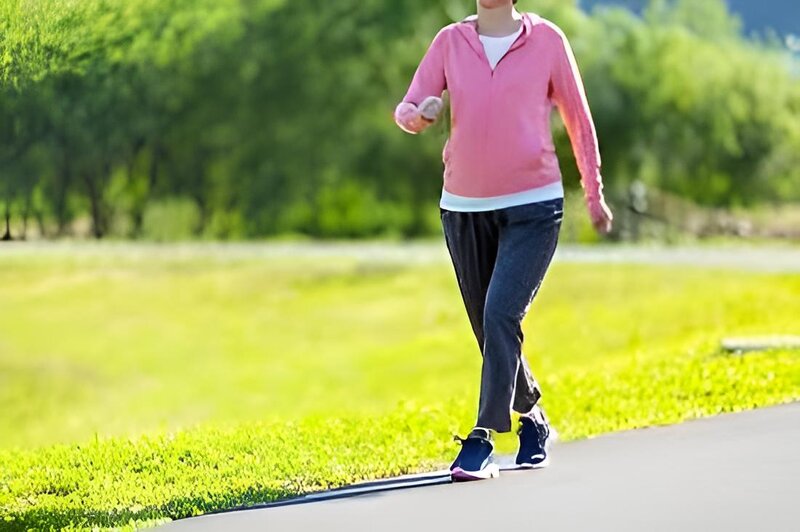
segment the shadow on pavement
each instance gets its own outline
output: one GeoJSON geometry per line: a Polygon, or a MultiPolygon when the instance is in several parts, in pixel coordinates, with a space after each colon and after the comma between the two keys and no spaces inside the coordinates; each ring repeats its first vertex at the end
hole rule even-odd
{"type": "MultiPolygon", "coordinates": [[[[364,482],[329,490],[311,493],[305,495],[277,501],[223,509],[204,513],[204,515],[227,513],[241,511],[298,505],[366,495],[383,492],[452,483],[449,470],[445,469],[431,472],[407,475],[385,479],[364,482]]],[[[500,456],[496,459],[502,471],[508,471],[520,470],[514,462],[514,456],[500,456]]]]}

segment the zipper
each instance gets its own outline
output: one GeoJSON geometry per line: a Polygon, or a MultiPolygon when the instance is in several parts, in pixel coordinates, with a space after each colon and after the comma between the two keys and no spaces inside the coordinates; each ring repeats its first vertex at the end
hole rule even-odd
{"type": "MultiPolygon", "coordinates": [[[[492,70],[487,56],[487,66],[488,64],[491,70],[491,78],[493,81],[495,72],[499,67],[502,62],[509,54],[515,50],[516,49],[509,49],[500,59],[493,69],[492,70]]],[[[484,52],[484,56],[486,55],[484,52]]]]}
{"type": "MultiPolygon", "coordinates": [[[[515,45],[522,38],[522,34],[520,34],[511,45],[507,51],[500,59],[493,70],[484,49],[482,54],[485,58],[486,62],[490,69],[490,77],[493,81],[495,72],[499,67],[502,62],[509,54],[522,46],[521,44],[515,47],[515,45]]],[[[523,30],[524,33],[524,27],[523,30]]]]}

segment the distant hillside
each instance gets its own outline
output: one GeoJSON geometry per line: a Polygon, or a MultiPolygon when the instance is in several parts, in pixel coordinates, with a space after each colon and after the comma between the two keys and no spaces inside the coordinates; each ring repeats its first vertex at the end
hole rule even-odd
{"type": "MultiPolygon", "coordinates": [[[[791,34],[800,35],[800,0],[726,0],[730,9],[739,15],[743,22],[743,30],[746,35],[755,32],[762,32],[767,28],[771,28],[783,35],[791,34]]],[[[580,5],[588,11],[596,5],[611,4],[624,5],[639,13],[648,2],[647,0],[579,0],[580,5]]]]}

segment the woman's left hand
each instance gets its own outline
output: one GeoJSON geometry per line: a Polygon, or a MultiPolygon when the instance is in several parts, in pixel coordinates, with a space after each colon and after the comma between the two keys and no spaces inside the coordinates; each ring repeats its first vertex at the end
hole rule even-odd
{"type": "Polygon", "coordinates": [[[602,234],[606,234],[611,232],[613,216],[610,209],[606,203],[603,196],[601,194],[600,196],[587,198],[587,205],[592,223],[597,231],[602,234]]]}

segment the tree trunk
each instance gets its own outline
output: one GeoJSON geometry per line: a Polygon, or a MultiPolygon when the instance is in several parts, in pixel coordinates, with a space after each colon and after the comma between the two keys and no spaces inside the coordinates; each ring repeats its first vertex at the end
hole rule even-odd
{"type": "Polygon", "coordinates": [[[144,196],[138,204],[134,207],[132,215],[133,221],[133,233],[134,237],[140,237],[142,233],[143,219],[144,211],[149,198],[157,183],[157,177],[163,155],[163,150],[159,142],[155,142],[152,147],[150,164],[148,174],[148,186],[144,196]]]}
{"type": "Polygon", "coordinates": [[[26,240],[27,235],[27,231],[28,219],[30,215],[31,210],[33,187],[29,186],[26,191],[24,204],[22,216],[22,227],[21,240],[26,240]]]}
{"type": "Polygon", "coordinates": [[[98,239],[102,237],[102,228],[101,215],[98,195],[97,186],[92,172],[87,172],[83,174],[83,181],[87,188],[87,192],[90,200],[92,223],[92,232],[94,237],[98,239]]]}
{"type": "Polygon", "coordinates": [[[4,241],[8,241],[12,240],[10,229],[10,202],[6,199],[5,206],[5,232],[0,240],[4,241]]]}
{"type": "Polygon", "coordinates": [[[199,152],[195,158],[195,172],[196,178],[194,184],[193,191],[191,195],[197,204],[199,211],[199,218],[197,227],[193,229],[196,236],[201,236],[210,216],[207,194],[208,194],[208,186],[206,182],[206,158],[203,154],[203,152],[199,152]]]}
{"type": "Polygon", "coordinates": [[[56,219],[57,219],[57,236],[63,236],[66,232],[68,222],[67,217],[67,196],[72,176],[66,144],[62,144],[63,152],[63,158],[61,167],[57,174],[59,178],[57,186],[56,195],[54,199],[56,219]]]}
{"type": "Polygon", "coordinates": [[[44,220],[44,212],[40,209],[35,209],[34,212],[35,219],[36,219],[40,234],[42,238],[48,238],[48,236],[45,225],[44,220]]]}

